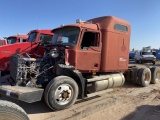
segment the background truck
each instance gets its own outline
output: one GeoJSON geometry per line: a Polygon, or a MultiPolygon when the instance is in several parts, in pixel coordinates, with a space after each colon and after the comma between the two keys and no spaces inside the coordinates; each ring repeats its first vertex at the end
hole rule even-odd
{"type": "Polygon", "coordinates": [[[76,24],[65,25],[58,28],[52,30],[54,33],[54,35],[50,45],[44,45],[45,54],[40,58],[33,58],[29,56],[22,56],[18,54],[12,55],[10,62],[10,76],[8,77],[9,85],[3,85],[0,88],[0,94],[7,96],[29,103],[40,101],[43,95],[46,103],[51,109],[56,110],[64,109],[69,107],[74,104],[77,99],[81,99],[86,98],[88,94],[104,90],[108,88],[120,86],[124,85],[125,79],[129,80],[136,84],[144,87],[149,86],[150,82],[155,84],[159,79],[157,76],[160,71],[159,67],[147,68],[139,68],[135,66],[129,66],[129,55],[130,33],[131,30],[130,25],[128,22],[119,18],[111,16],[105,16],[92,19],[85,22],[78,20],[76,24]]]}
{"type": "Polygon", "coordinates": [[[154,56],[150,46],[146,47],[143,47],[141,51],[137,51],[135,55],[135,58],[134,58],[137,63],[142,63],[140,64],[147,63],[151,63],[155,64],[156,60],[156,57],[154,56]]]}
{"type": "MultiPolygon", "coordinates": [[[[10,64],[9,60],[12,55],[15,54],[19,54],[23,55],[27,53],[31,55],[33,57],[37,56],[35,55],[41,55],[39,56],[43,55],[44,51],[42,48],[43,47],[39,45],[40,43],[40,41],[47,42],[51,41],[53,34],[51,31],[52,30],[33,30],[28,33],[28,34],[25,38],[28,36],[29,36],[26,42],[11,44],[5,46],[1,46],[0,49],[0,70],[2,75],[7,73],[8,74],[10,68],[10,64]]],[[[11,36],[6,39],[11,42],[8,43],[13,43],[15,38],[15,40],[20,40],[22,37],[22,35],[18,35],[16,36],[11,36]]],[[[24,37],[23,40],[25,40],[24,37]]]]}
{"type": "Polygon", "coordinates": [[[6,37],[5,37],[7,41],[7,44],[12,44],[22,42],[26,42],[28,38],[28,35],[17,34],[17,35],[6,37]]]}
{"type": "Polygon", "coordinates": [[[16,35],[7,37],[3,37],[6,38],[4,40],[0,40],[0,46],[4,45],[17,43],[22,42],[26,42],[27,38],[28,40],[28,35],[24,35],[18,34],[16,35]]]}

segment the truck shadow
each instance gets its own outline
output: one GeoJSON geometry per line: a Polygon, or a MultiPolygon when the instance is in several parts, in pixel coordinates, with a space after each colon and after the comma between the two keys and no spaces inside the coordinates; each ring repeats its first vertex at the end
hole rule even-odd
{"type": "Polygon", "coordinates": [[[122,120],[159,120],[160,118],[160,105],[156,106],[148,105],[143,105],[138,107],[137,107],[135,111],[126,116],[121,119],[122,120]]]}
{"type": "Polygon", "coordinates": [[[1,100],[5,100],[10,101],[20,106],[24,109],[27,114],[33,114],[40,113],[53,112],[53,110],[52,110],[46,105],[44,100],[42,99],[41,101],[33,103],[26,103],[18,100],[3,96],[1,96],[1,100]]]}
{"type": "MultiPolygon", "coordinates": [[[[125,82],[123,86],[120,87],[127,88],[143,88],[141,86],[133,84],[131,80],[125,80],[125,82]]],[[[113,89],[114,89],[114,88],[113,87],[113,89]]]]}

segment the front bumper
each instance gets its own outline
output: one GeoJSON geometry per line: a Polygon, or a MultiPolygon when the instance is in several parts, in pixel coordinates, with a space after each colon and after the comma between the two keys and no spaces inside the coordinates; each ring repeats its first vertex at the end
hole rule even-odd
{"type": "Polygon", "coordinates": [[[140,60],[144,63],[152,63],[156,61],[157,60],[151,59],[142,59],[140,60]]]}
{"type": "Polygon", "coordinates": [[[2,85],[1,87],[0,85],[0,94],[4,96],[7,96],[12,98],[17,99],[21,101],[28,102],[26,103],[31,103],[36,102],[41,100],[43,93],[44,89],[36,88],[27,87],[15,86],[6,85],[2,85]]]}

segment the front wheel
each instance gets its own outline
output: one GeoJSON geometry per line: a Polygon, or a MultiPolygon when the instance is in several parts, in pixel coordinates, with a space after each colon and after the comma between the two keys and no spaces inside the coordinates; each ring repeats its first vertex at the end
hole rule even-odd
{"type": "Polygon", "coordinates": [[[139,62],[136,58],[135,61],[136,63],[140,63],[139,62]]]}
{"type": "Polygon", "coordinates": [[[140,62],[140,64],[143,64],[144,63],[141,59],[140,62]]]}
{"type": "Polygon", "coordinates": [[[49,82],[45,90],[44,95],[46,104],[52,109],[55,110],[59,110],[67,108],[74,104],[78,96],[78,86],[76,82],[72,78],[65,76],[59,76],[55,78],[49,82]]]}

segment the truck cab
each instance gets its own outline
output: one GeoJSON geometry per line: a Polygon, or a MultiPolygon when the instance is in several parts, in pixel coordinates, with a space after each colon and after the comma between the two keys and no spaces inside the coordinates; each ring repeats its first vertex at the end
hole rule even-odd
{"type": "Polygon", "coordinates": [[[7,44],[12,44],[22,42],[26,42],[28,38],[28,35],[23,35],[20,34],[16,35],[7,37],[7,44]]]}
{"type": "Polygon", "coordinates": [[[33,30],[29,32],[28,35],[22,36],[23,35],[11,36],[7,38],[9,43],[12,43],[4,46],[1,46],[0,49],[0,71],[4,73],[5,71],[6,73],[8,72],[10,68],[10,64],[9,60],[12,55],[15,54],[19,54],[23,55],[27,54],[32,56],[33,57],[39,56],[43,55],[44,51],[42,48],[41,43],[43,42],[47,43],[45,42],[51,41],[53,34],[51,31],[52,30],[33,30]],[[17,40],[20,42],[15,43],[16,41],[17,40]],[[28,38],[27,40],[25,39],[28,38]],[[15,44],[12,44],[13,43],[15,44]]]}
{"type": "Polygon", "coordinates": [[[139,51],[136,52],[135,57],[136,58],[134,58],[137,63],[142,63],[140,64],[147,63],[151,63],[155,64],[156,60],[156,57],[154,56],[152,51],[150,47],[143,47],[143,49],[139,51]]]}
{"type": "Polygon", "coordinates": [[[67,54],[65,60],[66,64],[68,64],[74,66],[74,67],[82,72],[105,72],[110,71],[124,70],[128,69],[129,50],[130,28],[129,24],[125,21],[112,16],[109,16],[105,17],[101,17],[88,20],[84,22],[79,20],[78,19],[76,24],[67,25],[53,30],[53,31],[55,35],[52,40],[53,43],[56,44],[68,45],[69,47],[65,49],[65,54],[67,54]]]}

